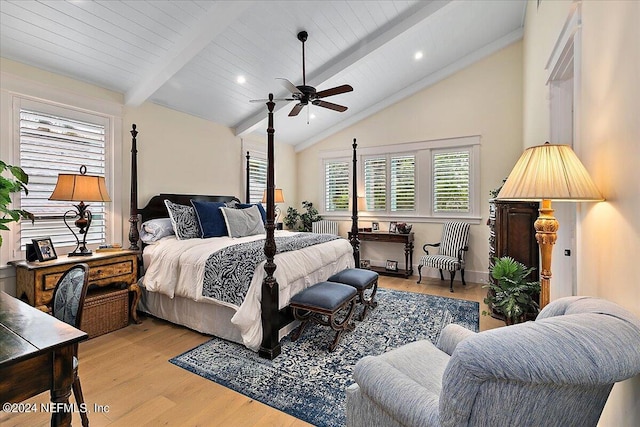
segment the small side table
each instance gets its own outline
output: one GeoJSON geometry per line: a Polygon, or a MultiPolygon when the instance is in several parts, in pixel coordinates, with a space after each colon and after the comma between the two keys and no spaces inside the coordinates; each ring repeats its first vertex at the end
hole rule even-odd
{"type": "Polygon", "coordinates": [[[140,323],[137,316],[137,305],[140,299],[141,291],[137,283],[138,273],[138,252],[127,250],[120,251],[95,253],[90,256],[76,257],[61,256],[54,260],[39,262],[28,262],[24,260],[11,261],[8,263],[16,268],[16,294],[19,299],[43,311],[48,311],[48,306],[52,298],[54,289],[62,274],[74,264],[79,263],[85,263],[89,265],[89,284],[100,287],[118,285],[129,290],[131,298],[130,311],[130,318],[136,323],[140,323]]]}

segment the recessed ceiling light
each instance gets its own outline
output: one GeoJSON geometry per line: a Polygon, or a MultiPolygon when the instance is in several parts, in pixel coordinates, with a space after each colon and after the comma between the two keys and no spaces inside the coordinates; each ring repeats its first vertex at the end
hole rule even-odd
{"type": "Polygon", "coordinates": [[[241,76],[238,76],[236,80],[238,84],[244,84],[246,82],[246,78],[244,76],[240,75],[241,76]]]}
{"type": "Polygon", "coordinates": [[[414,58],[415,60],[419,60],[423,58],[423,52],[421,51],[419,51],[414,54],[414,58]]]}
{"type": "Polygon", "coordinates": [[[311,119],[315,119],[316,117],[316,115],[312,113],[313,114],[310,114],[309,118],[311,119]]]}

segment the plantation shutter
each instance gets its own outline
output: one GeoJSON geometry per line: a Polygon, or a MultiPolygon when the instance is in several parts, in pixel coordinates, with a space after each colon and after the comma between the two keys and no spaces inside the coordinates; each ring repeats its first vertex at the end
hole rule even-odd
{"type": "Polygon", "coordinates": [[[391,157],[391,190],[391,212],[406,211],[415,211],[415,155],[403,155],[391,157]]]}
{"type": "Polygon", "coordinates": [[[385,211],[387,202],[387,161],[386,157],[382,157],[368,158],[364,160],[364,182],[365,196],[367,211],[385,211]]]}
{"type": "Polygon", "coordinates": [[[325,164],[325,209],[327,212],[348,211],[349,207],[349,161],[327,161],[325,164]]]}
{"type": "Polygon", "coordinates": [[[470,151],[464,151],[454,151],[435,153],[433,157],[433,202],[434,212],[470,212],[470,151]]]}
{"type": "Polygon", "coordinates": [[[256,157],[254,153],[249,160],[249,187],[250,203],[261,203],[263,195],[267,182],[267,158],[256,157]]]}
{"type": "MultiPolygon", "coordinates": [[[[77,202],[52,201],[48,200],[55,187],[59,173],[79,174],[80,167],[85,164],[88,175],[105,176],[105,125],[98,124],[22,109],[20,113],[20,165],[29,176],[28,195],[21,196],[21,208],[33,214],[36,218],[33,224],[27,220],[20,221],[20,249],[24,251],[26,243],[31,243],[31,238],[50,237],[56,247],[75,246],[75,239],[63,221],[64,213],[71,210],[67,216],[67,222],[74,232],[79,232],[74,224],[76,211],[72,204],[77,202]]],[[[88,208],[92,215],[92,222],[86,237],[86,244],[104,243],[106,239],[106,211],[104,202],[90,202],[88,208]]]]}

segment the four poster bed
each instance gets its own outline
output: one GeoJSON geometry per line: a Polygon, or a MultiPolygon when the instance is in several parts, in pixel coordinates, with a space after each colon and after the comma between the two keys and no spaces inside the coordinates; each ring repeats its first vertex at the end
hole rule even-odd
{"type": "MultiPolygon", "coordinates": [[[[356,205],[353,210],[350,242],[335,236],[274,230],[274,155],[273,98],[271,94],[268,101],[267,158],[267,207],[260,213],[257,205],[243,204],[235,197],[180,194],[160,194],[152,197],[144,208],[138,208],[137,193],[137,132],[135,123],[132,130],[132,168],[130,230],[129,235],[131,249],[137,250],[141,233],[143,240],[142,257],[144,276],[139,280],[142,293],[139,309],[154,316],[205,333],[243,344],[263,356],[272,359],[280,353],[280,338],[290,330],[292,318],[288,305],[290,298],[303,289],[321,281],[338,272],[358,264],[359,248],[356,205]],[[207,219],[222,212],[226,226],[226,234],[207,234],[211,224],[207,219]],[[192,235],[193,213],[200,224],[201,236],[192,235]],[[247,232],[247,222],[256,225],[254,230],[247,232]]],[[[353,167],[356,168],[356,142],[353,146],[353,167]]],[[[355,195],[356,183],[354,179],[353,190],[355,195]]]]}

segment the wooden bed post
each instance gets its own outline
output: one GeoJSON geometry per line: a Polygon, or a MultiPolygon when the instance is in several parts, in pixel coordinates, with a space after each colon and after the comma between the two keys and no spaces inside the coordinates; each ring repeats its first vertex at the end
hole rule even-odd
{"type": "Polygon", "coordinates": [[[267,173],[267,205],[266,212],[267,216],[265,228],[266,234],[264,249],[266,260],[264,268],[266,273],[262,286],[261,316],[263,333],[261,346],[258,353],[260,357],[273,359],[279,355],[281,351],[279,339],[279,285],[273,275],[276,269],[274,258],[276,251],[276,247],[274,235],[274,215],[275,211],[274,194],[275,185],[274,178],[274,140],[273,111],[275,104],[273,100],[273,94],[269,94],[269,100],[266,104],[268,108],[267,151],[268,168],[267,173]]]}
{"type": "Polygon", "coordinates": [[[357,145],[355,137],[352,144],[353,150],[353,167],[352,184],[352,198],[351,202],[352,206],[352,226],[350,236],[350,242],[353,248],[353,254],[356,268],[360,268],[360,243],[358,233],[358,219],[357,174],[357,158],[356,151],[357,145]]]}
{"type": "Polygon", "coordinates": [[[246,178],[245,187],[246,185],[245,192],[246,192],[245,199],[245,203],[249,204],[251,203],[250,196],[250,182],[249,184],[250,178],[250,153],[251,152],[247,151],[246,158],[246,178]]]}
{"type": "Polygon", "coordinates": [[[130,132],[132,136],[131,161],[131,177],[130,206],[130,216],[129,220],[130,224],[129,236],[130,245],[129,249],[137,251],[141,249],[138,245],[139,237],[138,225],[137,196],[137,141],[136,137],[138,133],[136,129],[136,124],[132,124],[132,129],[130,132]]]}

